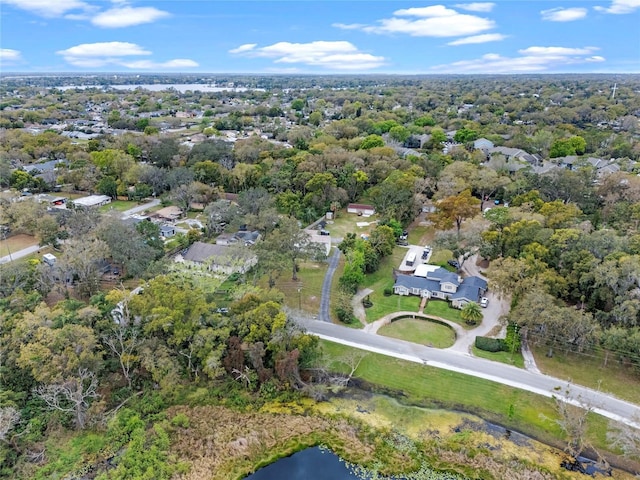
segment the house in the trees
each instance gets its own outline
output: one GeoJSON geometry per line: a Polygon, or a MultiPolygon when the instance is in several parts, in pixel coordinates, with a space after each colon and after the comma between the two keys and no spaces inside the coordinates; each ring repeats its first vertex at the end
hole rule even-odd
{"type": "Polygon", "coordinates": [[[362,204],[350,203],[347,208],[347,213],[353,213],[364,216],[370,216],[375,214],[375,208],[371,205],[366,204],[362,204]]]}
{"type": "Polygon", "coordinates": [[[480,150],[487,151],[495,146],[494,143],[489,140],[485,138],[480,138],[474,141],[474,148],[480,150]]]}
{"type": "Polygon", "coordinates": [[[175,236],[176,232],[176,228],[174,226],[170,225],[161,225],[160,228],[160,234],[162,237],[169,238],[175,236]]]}
{"type": "Polygon", "coordinates": [[[422,265],[423,268],[416,269],[416,274],[412,275],[398,274],[394,286],[394,293],[400,295],[414,295],[422,297],[449,300],[453,307],[461,308],[467,303],[478,302],[487,290],[487,283],[483,278],[472,276],[463,279],[456,274],[441,267],[430,265],[422,265]]]}
{"type": "Polygon", "coordinates": [[[243,248],[199,242],[194,242],[183,255],[177,257],[175,261],[180,261],[206,267],[210,270],[219,273],[229,274],[238,272],[244,273],[257,263],[257,257],[251,250],[243,248]]]}

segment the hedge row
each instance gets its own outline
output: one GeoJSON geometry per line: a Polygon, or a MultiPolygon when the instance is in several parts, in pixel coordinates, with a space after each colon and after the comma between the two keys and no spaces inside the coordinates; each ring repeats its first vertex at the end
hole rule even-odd
{"type": "Polygon", "coordinates": [[[506,342],[502,339],[480,336],[476,336],[475,343],[476,348],[484,351],[493,352],[506,351],[506,342]]]}

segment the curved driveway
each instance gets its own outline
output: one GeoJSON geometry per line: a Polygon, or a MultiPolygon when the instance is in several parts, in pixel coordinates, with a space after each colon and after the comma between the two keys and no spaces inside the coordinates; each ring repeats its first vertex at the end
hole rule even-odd
{"type": "Polygon", "coordinates": [[[567,386],[567,381],[542,374],[524,370],[504,364],[475,357],[457,351],[436,349],[404,341],[372,334],[327,322],[315,321],[297,317],[296,321],[309,332],[327,340],[365,350],[405,360],[474,376],[535,393],[548,397],[558,396],[572,404],[590,408],[595,412],[608,418],[619,421],[640,429],[640,406],[616,398],[610,395],[577,385],[571,385],[568,398],[562,398],[567,386]]]}

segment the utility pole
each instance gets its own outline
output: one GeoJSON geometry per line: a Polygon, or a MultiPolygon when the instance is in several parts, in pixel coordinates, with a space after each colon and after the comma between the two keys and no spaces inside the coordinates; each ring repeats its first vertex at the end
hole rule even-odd
{"type": "Polygon", "coordinates": [[[617,83],[614,83],[614,85],[612,89],[612,95],[611,99],[613,100],[615,99],[615,95],[617,88],[617,83]]]}
{"type": "Polygon", "coordinates": [[[301,289],[300,287],[296,290],[298,291],[299,309],[301,312],[301,289]]]}

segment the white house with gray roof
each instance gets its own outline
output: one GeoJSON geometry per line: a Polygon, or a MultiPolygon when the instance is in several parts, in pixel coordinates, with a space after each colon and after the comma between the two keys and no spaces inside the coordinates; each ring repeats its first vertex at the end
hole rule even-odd
{"type": "Polygon", "coordinates": [[[482,278],[475,276],[468,277],[463,279],[456,274],[441,267],[437,267],[424,272],[425,276],[398,274],[394,286],[394,293],[400,295],[414,295],[422,297],[449,300],[453,307],[461,308],[467,303],[478,302],[487,290],[487,282],[482,278]]]}

